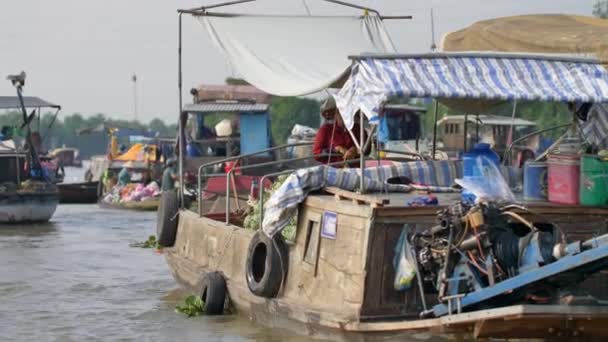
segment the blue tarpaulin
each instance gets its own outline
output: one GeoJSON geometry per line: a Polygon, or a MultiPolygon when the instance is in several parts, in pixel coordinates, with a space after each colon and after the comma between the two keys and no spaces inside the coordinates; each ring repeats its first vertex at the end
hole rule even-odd
{"type": "Polygon", "coordinates": [[[381,104],[391,97],[423,97],[482,100],[529,100],[565,102],[590,102],[597,103],[608,102],[608,71],[594,60],[535,55],[461,54],[448,54],[376,56],[366,55],[356,57],[349,78],[339,93],[335,95],[337,104],[346,124],[352,128],[354,114],[360,109],[372,121],[377,118],[381,104]]]}

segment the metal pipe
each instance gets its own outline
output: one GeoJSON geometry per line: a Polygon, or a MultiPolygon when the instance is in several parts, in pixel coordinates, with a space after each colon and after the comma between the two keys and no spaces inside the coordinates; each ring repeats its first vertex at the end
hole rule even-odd
{"type": "Polygon", "coordinates": [[[209,9],[228,6],[238,4],[256,1],[257,0],[239,0],[235,1],[225,2],[222,3],[214,4],[206,6],[202,6],[189,9],[177,9],[178,13],[197,14],[207,11],[209,9]]]}
{"type": "Polygon", "coordinates": [[[381,15],[379,16],[381,20],[400,20],[409,19],[413,19],[413,17],[412,15],[398,16],[383,16],[381,15]]]}
{"type": "Polygon", "coordinates": [[[392,150],[384,149],[383,149],[379,151],[381,151],[387,153],[401,154],[403,155],[414,156],[420,159],[421,160],[427,160],[422,154],[414,152],[402,151],[392,150]]]}
{"type": "MultiPolygon", "coordinates": [[[[253,165],[249,165],[230,169],[226,174],[226,224],[229,225],[230,205],[230,189],[231,191],[230,182],[230,178],[233,172],[237,170],[241,171],[243,170],[256,168],[289,162],[303,161],[304,160],[315,158],[317,156],[305,156],[307,157],[294,158],[286,160],[267,162],[253,165]]],[[[348,161],[344,161],[340,163],[345,163],[348,161]]]]}
{"type": "Polygon", "coordinates": [[[360,170],[361,174],[360,179],[360,193],[365,193],[364,171],[365,169],[365,155],[364,126],[364,122],[363,113],[359,112],[360,124],[360,139],[361,143],[360,158],[360,170]]]}
{"type": "Polygon", "coordinates": [[[512,141],[513,135],[513,130],[515,121],[515,117],[517,108],[517,100],[514,100],[513,102],[512,113],[511,122],[508,137],[507,141],[509,145],[512,141]]]}
{"type": "MultiPolygon", "coordinates": [[[[215,17],[226,18],[239,17],[252,16],[252,15],[236,13],[218,12],[213,12],[194,10],[178,10],[179,13],[189,14],[193,16],[202,17],[215,17]]],[[[399,20],[412,19],[412,16],[381,16],[377,16],[382,20],[399,20]]],[[[365,18],[365,16],[358,16],[359,19],[365,18]]]]}
{"type": "Polygon", "coordinates": [[[348,58],[352,60],[362,60],[371,58],[376,59],[411,59],[415,58],[430,59],[457,58],[477,57],[488,58],[515,59],[519,59],[524,58],[534,60],[572,62],[590,64],[596,64],[599,62],[597,58],[579,57],[574,57],[559,55],[550,55],[526,54],[503,52],[443,52],[421,53],[411,53],[407,54],[401,53],[362,53],[358,55],[349,55],[348,58]]]}
{"type": "Polygon", "coordinates": [[[436,150],[437,134],[437,130],[438,110],[438,106],[439,104],[437,100],[434,100],[434,120],[433,135],[432,152],[431,159],[435,161],[436,155],[436,150]]]}
{"type": "MultiPolygon", "coordinates": [[[[198,191],[200,192],[202,185],[201,179],[202,175],[202,171],[204,168],[234,160],[248,157],[273,151],[280,149],[296,146],[310,145],[313,143],[296,143],[292,144],[287,144],[270,148],[247,154],[233,157],[226,158],[206,163],[199,166],[197,174],[197,179],[198,191]]],[[[199,192],[198,197],[199,212],[199,216],[202,215],[202,205],[201,198],[199,192]]],[[[312,156],[308,158],[315,157],[312,156]]]]}
{"type": "Polygon", "coordinates": [[[61,109],[57,109],[57,110],[53,118],[45,131],[45,133],[42,139],[43,144],[45,140],[49,134],[51,128],[56,120],[57,117],[60,110],[61,109]]]}
{"type": "Polygon", "coordinates": [[[226,174],[226,191],[225,218],[225,224],[229,226],[230,222],[229,220],[230,218],[230,183],[231,185],[230,178],[232,174],[232,173],[235,169],[236,168],[231,168],[226,174]]]}
{"type": "MultiPolygon", "coordinates": [[[[259,229],[262,230],[262,226],[264,214],[263,206],[264,190],[263,184],[268,177],[272,177],[281,175],[291,173],[295,171],[294,169],[289,169],[281,171],[264,175],[260,180],[260,186],[258,199],[259,201],[258,205],[260,206],[260,225],[259,229]]],[[[349,161],[340,161],[331,163],[325,165],[330,166],[344,164],[349,161]]]]}
{"type": "Polygon", "coordinates": [[[375,132],[377,126],[375,125],[373,125],[367,140],[366,141],[362,148],[363,152],[367,151],[368,148],[370,144],[373,139],[373,136],[375,132]]]}
{"type": "Polygon", "coordinates": [[[513,141],[507,148],[503,157],[503,163],[506,164],[509,159],[510,161],[510,153],[514,145],[519,142],[526,139],[536,135],[538,135],[548,131],[556,130],[556,129],[569,127],[573,124],[569,122],[569,123],[557,125],[551,127],[536,131],[532,132],[514,140],[513,141]]]}
{"type": "Polygon", "coordinates": [[[15,155],[16,160],[17,182],[17,186],[20,186],[21,184],[20,174],[22,169],[21,168],[19,160],[19,155],[15,155]]]}
{"type": "Polygon", "coordinates": [[[360,9],[375,13],[375,15],[376,13],[379,17],[380,15],[379,11],[375,10],[375,9],[363,6],[361,6],[337,0],[321,0],[323,1],[340,5],[353,8],[360,9]]]}
{"type": "Polygon", "coordinates": [[[479,128],[480,124],[479,115],[477,112],[476,117],[476,127],[475,125],[476,133],[476,142],[479,142],[479,128]]]}
{"type": "Polygon", "coordinates": [[[464,151],[466,154],[468,145],[467,143],[468,125],[468,113],[465,113],[464,116],[464,127],[463,131],[464,139],[463,145],[464,147],[464,151]]]}
{"type": "Polygon", "coordinates": [[[178,39],[178,80],[179,102],[179,112],[178,121],[179,132],[178,134],[179,153],[178,157],[179,161],[179,196],[180,208],[184,208],[184,184],[183,179],[184,145],[184,136],[183,132],[184,130],[182,116],[183,99],[182,96],[182,13],[177,14],[179,18],[178,39]]]}

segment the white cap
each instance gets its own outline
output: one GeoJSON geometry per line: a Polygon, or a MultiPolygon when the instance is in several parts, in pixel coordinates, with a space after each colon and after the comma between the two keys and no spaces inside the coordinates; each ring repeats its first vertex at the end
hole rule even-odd
{"type": "Polygon", "coordinates": [[[326,112],[324,111],[335,109],[337,108],[336,103],[334,97],[330,95],[329,97],[324,100],[325,101],[321,104],[320,111],[322,112],[326,112]]]}

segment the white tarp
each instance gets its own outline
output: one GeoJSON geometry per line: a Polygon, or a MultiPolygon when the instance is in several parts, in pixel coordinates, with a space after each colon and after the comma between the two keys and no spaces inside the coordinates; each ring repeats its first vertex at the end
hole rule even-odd
{"type": "Polygon", "coordinates": [[[329,87],[343,76],[352,63],[347,56],[369,52],[382,53],[396,52],[381,18],[375,15],[359,17],[295,16],[260,16],[238,15],[229,17],[200,16],[199,20],[220,50],[225,54],[234,70],[249,83],[270,94],[281,96],[295,96],[313,93],[329,87]]]}

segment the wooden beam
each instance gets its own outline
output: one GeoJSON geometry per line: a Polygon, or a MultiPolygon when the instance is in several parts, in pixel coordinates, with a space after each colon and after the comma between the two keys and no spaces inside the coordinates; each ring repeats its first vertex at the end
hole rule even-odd
{"type": "Polygon", "coordinates": [[[354,204],[358,204],[369,203],[373,208],[380,207],[390,203],[390,200],[387,198],[378,197],[373,195],[368,195],[360,194],[350,191],[342,189],[335,187],[325,187],[323,190],[328,193],[333,194],[337,200],[348,199],[352,200],[354,204]]]}

